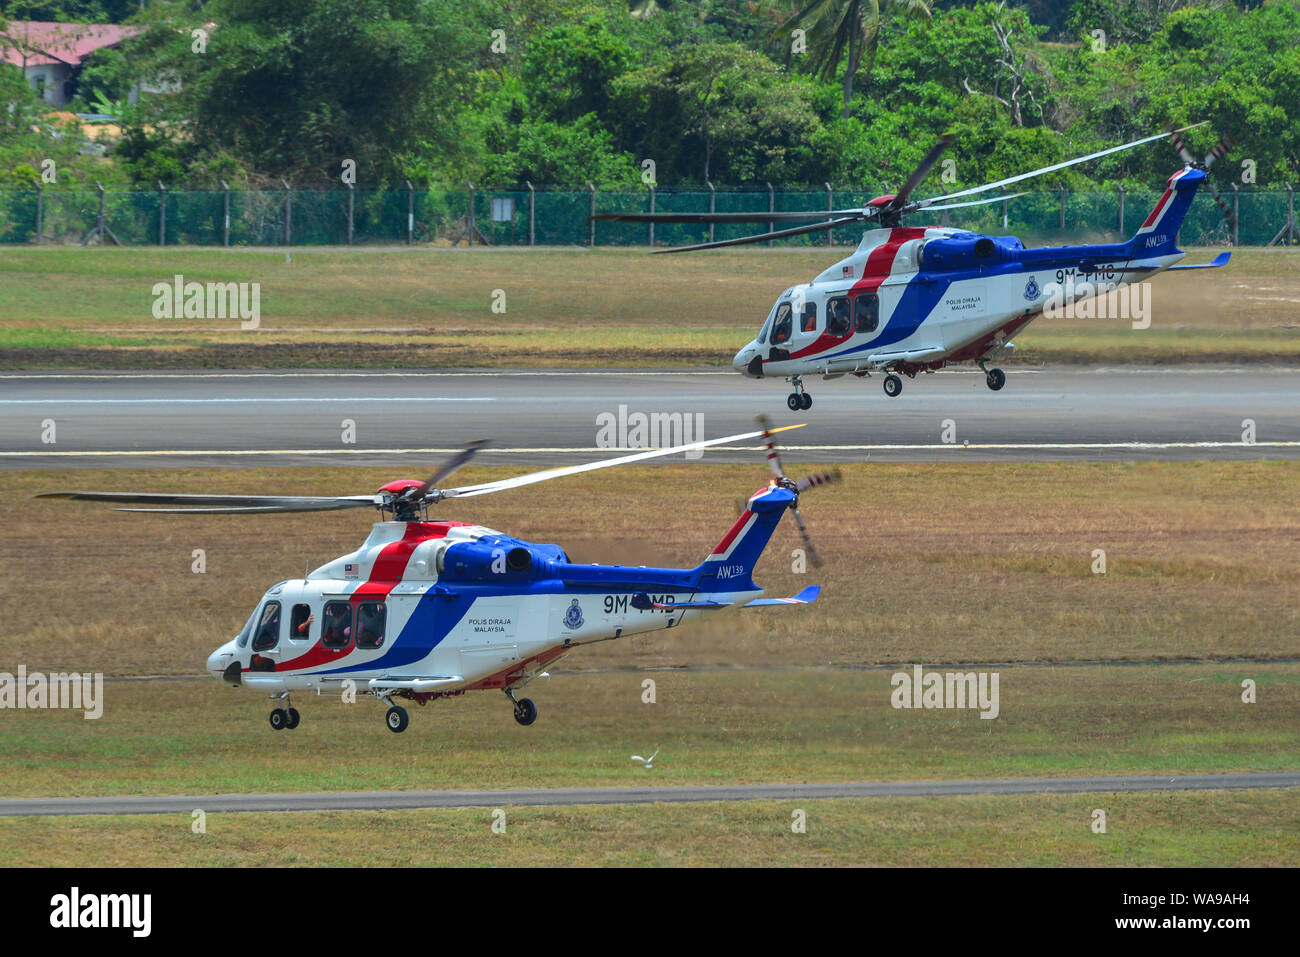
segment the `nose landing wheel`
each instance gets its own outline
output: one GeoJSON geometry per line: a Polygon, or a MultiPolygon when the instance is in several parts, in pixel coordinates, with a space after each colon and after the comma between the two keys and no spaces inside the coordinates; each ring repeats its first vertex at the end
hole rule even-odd
{"type": "Polygon", "coordinates": [[[812,407],[813,401],[811,395],[804,391],[802,383],[802,376],[791,376],[788,380],[794,387],[794,391],[787,396],[787,406],[792,411],[808,410],[812,407]]]}

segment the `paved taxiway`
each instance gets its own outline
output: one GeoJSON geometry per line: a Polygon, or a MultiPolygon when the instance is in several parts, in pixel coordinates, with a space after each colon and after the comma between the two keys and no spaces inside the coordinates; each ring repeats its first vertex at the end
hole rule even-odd
{"type": "Polygon", "coordinates": [[[571,788],[480,791],[415,791],[205,795],[199,796],[36,798],[0,799],[0,816],[44,816],[191,813],[195,808],[208,812],[381,810],[458,807],[555,806],[758,800],[807,800],[845,798],[941,796],[986,794],[1013,795],[1052,793],[1095,793],[1300,787],[1300,773],[1238,773],[1234,774],[1095,777],[912,782],[571,788]]]}
{"type": "MultiPolygon", "coordinates": [[[[802,461],[1004,461],[1300,458],[1300,369],[1259,366],[1240,368],[1180,366],[1147,368],[1013,367],[1001,393],[989,392],[978,370],[955,370],[906,380],[901,398],[885,397],[878,379],[808,380],[816,404],[808,412],[790,413],[784,403],[790,386],[779,380],[754,381],[722,371],[309,372],[17,373],[0,374],[0,468],[46,468],[426,463],[469,440],[486,437],[494,441],[482,462],[539,466],[590,460],[614,454],[597,446],[598,415],[620,413],[687,413],[707,438],[750,431],[757,413],[768,412],[776,424],[809,423],[781,439],[802,461]],[[344,419],[355,423],[355,443],[343,441],[344,419]],[[1246,419],[1253,423],[1255,444],[1243,443],[1246,419]],[[943,442],[948,419],[956,444],[943,442]],[[53,421],[54,443],[44,442],[53,421]]],[[[705,461],[751,461],[752,453],[734,448],[706,452],[705,461]]]]}

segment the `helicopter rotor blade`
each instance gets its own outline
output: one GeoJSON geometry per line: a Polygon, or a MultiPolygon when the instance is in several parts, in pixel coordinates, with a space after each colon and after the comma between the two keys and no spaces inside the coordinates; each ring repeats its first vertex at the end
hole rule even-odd
{"type": "Polygon", "coordinates": [[[809,562],[814,568],[820,568],[823,563],[813,544],[803,521],[797,505],[793,505],[791,509],[809,562]]]}
{"type": "Polygon", "coordinates": [[[477,452],[489,444],[489,440],[474,440],[467,443],[464,449],[454,455],[437,468],[424,484],[403,495],[407,500],[420,500],[440,482],[448,477],[469,462],[477,452]]]}
{"type": "MultiPolygon", "coordinates": [[[[1026,173],[1002,179],[994,182],[921,201],[919,205],[923,207],[939,202],[985,192],[989,190],[1040,176],[1122,151],[1163,138],[1170,134],[1166,132],[1135,140],[1118,146],[1112,147],[1026,173]]],[[[1210,121],[1204,121],[1175,130],[1179,133],[1204,125],[1210,121]]]]}
{"type": "Polygon", "coordinates": [[[951,146],[956,138],[951,134],[944,134],[896,193],[894,198],[889,204],[890,208],[896,209],[905,205],[909,195],[925,178],[944,152],[951,146]]]}
{"type": "Polygon", "coordinates": [[[770,421],[767,416],[762,414],[757,417],[757,421],[763,430],[762,434],[767,450],[766,458],[770,469],[778,480],[785,480],[786,476],[774,441],[772,437],[772,431],[770,427],[770,421]]]}
{"type": "Polygon", "coordinates": [[[905,214],[923,209],[929,212],[984,205],[1010,200],[1029,194],[1023,191],[1015,193],[968,201],[938,205],[931,205],[926,201],[919,201],[904,207],[900,210],[900,214],[905,214]]]}
{"type": "Polygon", "coordinates": [[[608,213],[589,216],[588,221],[602,221],[697,224],[758,223],[794,221],[803,221],[840,216],[854,216],[862,214],[862,207],[853,209],[829,210],[755,212],[714,212],[656,213],[608,213]]]}
{"type": "MultiPolygon", "coordinates": [[[[756,431],[685,444],[663,449],[654,449],[580,465],[538,471],[511,478],[479,485],[440,491],[443,497],[466,497],[491,493],[533,484],[566,476],[675,454],[733,442],[738,442],[763,436],[764,432],[756,431]]],[[[803,423],[781,427],[770,431],[774,433],[803,427],[803,423]]]]}
{"type": "Polygon", "coordinates": [[[125,511],[158,512],[216,512],[227,513],[243,511],[262,512],[290,512],[335,510],[366,506],[373,507],[381,503],[381,497],[376,495],[332,497],[318,496],[267,496],[76,491],[41,493],[37,498],[56,498],[154,506],[149,508],[118,509],[125,511]]]}
{"type": "Polygon", "coordinates": [[[656,254],[696,251],[759,242],[767,240],[831,229],[841,226],[874,218],[874,214],[868,214],[859,209],[854,215],[805,226],[780,230],[739,238],[679,247],[673,247],[655,250],[656,254]]]}
{"type": "Polygon", "coordinates": [[[1170,122],[1167,127],[1168,132],[1175,149],[1179,154],[1186,166],[1196,166],[1195,160],[1176,127],[1174,123],[1170,122]]]}

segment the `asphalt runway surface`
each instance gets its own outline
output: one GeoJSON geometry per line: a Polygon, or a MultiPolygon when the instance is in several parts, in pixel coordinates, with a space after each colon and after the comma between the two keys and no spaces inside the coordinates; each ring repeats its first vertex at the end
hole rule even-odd
{"type": "Polygon", "coordinates": [[[1105,793],[1300,787],[1300,773],[1238,773],[1234,774],[1134,776],[911,782],[574,788],[467,791],[334,792],[286,794],[232,794],[195,796],[38,798],[0,799],[0,816],[44,816],[190,813],[197,808],[209,813],[234,812],[374,810],[526,806],[560,806],[760,800],[812,800],[842,798],[1105,793]]]}
{"type": "MultiPolygon", "coordinates": [[[[803,462],[1140,460],[1300,458],[1300,368],[1179,366],[1175,367],[1011,367],[1004,390],[991,393],[978,370],[956,369],[906,380],[900,398],[884,396],[879,378],[807,379],[815,407],[795,414],[784,405],[790,387],[782,380],[750,380],[725,371],[593,371],[0,373],[0,468],[75,468],[299,466],[341,464],[405,466],[420,471],[469,439],[491,439],[482,463],[540,467],[589,461],[617,454],[617,442],[640,440],[616,431],[615,449],[600,441],[601,416],[635,427],[637,414],[680,414],[672,434],[648,435],[648,445],[660,446],[751,431],[760,412],[779,425],[807,422],[807,427],[780,437],[789,459],[803,462]],[[355,424],[355,441],[344,437],[348,422],[355,424]]],[[[744,445],[706,451],[705,462],[756,461],[756,453],[744,445]]]]}

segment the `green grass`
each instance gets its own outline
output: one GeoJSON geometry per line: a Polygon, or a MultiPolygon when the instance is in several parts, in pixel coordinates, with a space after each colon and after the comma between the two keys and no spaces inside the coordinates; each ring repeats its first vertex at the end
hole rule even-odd
{"type": "Polygon", "coordinates": [[[1000,668],[1000,716],[988,721],[973,711],[902,710],[891,707],[890,671],[825,671],[559,673],[529,688],[541,715],[530,729],[516,725],[504,695],[478,692],[411,710],[411,726],[399,736],[384,729],[381,706],[368,698],[347,706],[335,698],[295,697],[303,722],[293,733],[272,731],[265,697],[216,682],[108,682],[102,718],[87,721],[80,712],[12,710],[0,726],[0,792],[8,796],[49,796],[537,787],[855,781],[1300,770],[1293,737],[1300,722],[1300,665],[1217,665],[1000,668]],[[1257,682],[1258,704],[1241,703],[1241,680],[1257,682]],[[662,748],[652,773],[628,759],[662,748]],[[642,681],[656,681],[656,704],[642,703],[642,681]]]}
{"type": "MultiPolygon", "coordinates": [[[[637,249],[369,250],[312,249],[278,250],[59,248],[9,249],[0,261],[0,326],[11,338],[0,339],[0,368],[260,367],[639,366],[722,365],[755,334],[778,294],[790,284],[807,281],[843,256],[848,250],[737,250],[690,256],[656,256],[637,249]],[[180,274],[188,281],[257,282],[261,289],[261,328],[241,333],[235,320],[160,320],[152,317],[153,286],[180,274]],[[506,294],[506,314],[491,311],[497,289],[506,294]]],[[[1020,361],[1077,363],[1293,361],[1300,357],[1300,333],[1294,312],[1300,289],[1292,253],[1239,249],[1225,270],[1158,276],[1152,284],[1152,328],[1134,331],[1124,320],[1039,320],[1017,339],[1020,361]]]]}
{"type": "Polygon", "coordinates": [[[0,866],[83,867],[500,866],[652,867],[656,866],[1117,867],[1296,866],[1300,861],[1300,790],[1097,794],[594,806],[563,808],[504,808],[504,833],[494,833],[492,809],[207,815],[204,833],[193,833],[191,815],[0,819],[0,866]],[[1106,834],[1092,833],[1093,811],[1106,811],[1106,834]],[[806,832],[792,831],[795,810],[805,812],[806,832]]]}

